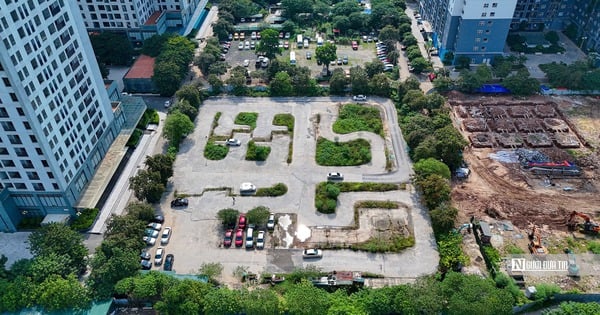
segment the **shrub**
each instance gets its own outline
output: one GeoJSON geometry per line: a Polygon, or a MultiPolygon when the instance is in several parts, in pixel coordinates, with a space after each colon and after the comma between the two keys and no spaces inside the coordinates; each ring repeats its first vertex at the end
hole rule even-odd
{"type": "Polygon", "coordinates": [[[20,221],[18,225],[18,229],[35,229],[40,228],[40,225],[44,218],[45,217],[39,217],[35,216],[37,217],[25,217],[20,221]]]}
{"type": "Polygon", "coordinates": [[[501,256],[500,258],[500,253],[494,247],[487,245],[486,245],[482,247],[483,251],[483,253],[487,258],[488,264],[489,262],[488,268],[492,269],[493,267],[494,272],[499,270],[500,266],[501,256]]]}
{"type": "Polygon", "coordinates": [[[251,130],[253,130],[256,128],[256,124],[258,115],[258,113],[254,112],[240,112],[236,117],[234,123],[240,125],[245,125],[250,126],[251,130]]]}
{"type": "MultiPolygon", "coordinates": [[[[370,191],[385,191],[398,190],[399,188],[398,184],[382,183],[372,183],[348,182],[338,183],[322,182],[317,185],[315,195],[315,206],[318,211],[325,214],[334,213],[337,205],[337,197],[341,192],[370,191]]],[[[372,203],[384,203],[386,202],[370,201],[372,203]]],[[[397,205],[388,205],[388,206],[397,208],[397,205]]],[[[366,201],[365,203],[370,203],[366,201]]]]}
{"type": "Polygon", "coordinates": [[[211,127],[210,136],[211,137],[213,136],[214,130],[218,125],[218,122],[222,114],[221,112],[217,112],[214,117],[213,120],[211,127]]]}
{"type": "Polygon", "coordinates": [[[558,285],[554,284],[549,284],[543,283],[535,286],[536,290],[536,292],[534,296],[536,301],[546,300],[550,298],[561,291],[560,287],[558,285]]]}
{"type": "Polygon", "coordinates": [[[468,261],[468,257],[464,253],[461,248],[462,240],[462,235],[456,234],[450,234],[446,235],[443,235],[438,238],[438,248],[440,256],[440,261],[439,266],[442,271],[447,271],[460,265],[464,265],[468,261]]]}
{"type": "Polygon", "coordinates": [[[323,138],[319,138],[317,143],[316,160],[318,165],[327,166],[355,166],[365,164],[371,162],[371,154],[370,145],[368,141],[364,139],[358,139],[343,143],[333,142],[323,138]]]}
{"type": "Polygon", "coordinates": [[[588,244],[588,250],[595,254],[600,254],[600,242],[596,241],[590,241],[588,244]]]}
{"type": "Polygon", "coordinates": [[[256,196],[267,196],[272,197],[281,196],[287,193],[288,189],[286,185],[282,183],[278,183],[274,185],[275,186],[265,188],[261,188],[257,189],[256,196]]]}
{"type": "Polygon", "coordinates": [[[156,109],[151,109],[151,114],[150,123],[158,125],[160,122],[160,117],[156,109]]]}
{"type": "Polygon", "coordinates": [[[132,133],[126,145],[126,146],[131,147],[135,147],[138,145],[142,135],[143,135],[143,131],[140,129],[136,128],[132,133]]]}
{"type": "Polygon", "coordinates": [[[262,146],[256,145],[254,141],[252,140],[248,142],[248,147],[245,159],[247,160],[256,161],[265,161],[268,157],[271,151],[271,148],[267,146],[262,146]]]}
{"type": "Polygon", "coordinates": [[[293,115],[288,113],[284,113],[280,114],[276,114],[273,119],[273,125],[280,126],[287,126],[287,128],[288,132],[292,133],[294,130],[294,125],[295,121],[293,115]]]}
{"type": "Polygon", "coordinates": [[[376,108],[369,107],[356,104],[347,104],[340,108],[339,116],[333,125],[333,132],[341,134],[345,134],[358,131],[370,131],[383,137],[383,127],[380,115],[380,111],[376,108]]]}
{"type": "Polygon", "coordinates": [[[225,158],[228,153],[229,149],[230,148],[224,145],[216,144],[215,145],[214,141],[208,141],[205,147],[204,153],[204,157],[210,160],[221,160],[225,158]]]}
{"type": "Polygon", "coordinates": [[[87,208],[80,212],[80,213],[76,219],[71,223],[71,228],[76,231],[84,231],[90,228],[94,222],[98,214],[99,209],[95,208],[87,208]]]}
{"type": "Polygon", "coordinates": [[[351,245],[350,247],[352,250],[356,250],[367,251],[372,253],[393,252],[399,252],[407,248],[414,246],[415,242],[414,237],[411,236],[407,237],[400,235],[396,235],[390,238],[392,239],[374,237],[369,239],[365,242],[351,245]]]}

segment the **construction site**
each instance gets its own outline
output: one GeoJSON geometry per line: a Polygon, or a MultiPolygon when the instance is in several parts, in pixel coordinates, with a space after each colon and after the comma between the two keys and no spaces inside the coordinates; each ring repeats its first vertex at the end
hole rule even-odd
{"type": "MultiPolygon", "coordinates": [[[[592,97],[555,97],[537,96],[522,100],[511,97],[467,96],[453,91],[448,97],[455,126],[471,144],[464,152],[464,160],[470,171],[468,177],[454,182],[452,196],[454,206],[459,209],[459,227],[469,227],[460,231],[464,236],[463,246],[472,263],[465,268],[475,273],[485,272],[486,268],[480,249],[470,230],[477,229],[480,235],[504,257],[520,253],[540,256],[549,255],[563,255],[565,259],[591,253],[588,249],[591,243],[599,241],[600,201],[598,180],[600,173],[600,99],[592,97]]],[[[565,289],[576,289],[596,292],[600,290],[600,277],[588,276],[579,278],[558,276],[554,278],[525,279],[520,281],[530,283],[553,282],[565,289]]]]}

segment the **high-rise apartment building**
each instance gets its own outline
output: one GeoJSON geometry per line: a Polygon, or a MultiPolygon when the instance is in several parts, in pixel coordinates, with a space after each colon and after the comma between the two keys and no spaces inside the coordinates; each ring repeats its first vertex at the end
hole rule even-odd
{"type": "Polygon", "coordinates": [[[512,19],[517,0],[423,0],[420,4],[420,11],[423,18],[431,23],[433,32],[433,45],[438,48],[443,59],[446,52],[453,52],[455,61],[460,56],[468,57],[474,63],[490,63],[494,56],[503,54],[504,45],[512,19]]]}
{"type": "Polygon", "coordinates": [[[85,27],[91,32],[98,31],[113,31],[126,33],[131,40],[136,41],[142,41],[156,34],[161,34],[169,30],[180,30],[190,23],[195,10],[202,4],[202,9],[206,4],[208,0],[108,0],[104,1],[92,0],[77,0],[77,1],[85,27]]]}
{"type": "Polygon", "coordinates": [[[578,46],[587,51],[593,51],[600,52],[600,1],[594,0],[595,1],[587,0],[571,0],[572,4],[572,8],[570,14],[570,20],[577,28],[577,36],[574,40],[578,46]]]}
{"type": "Polygon", "coordinates": [[[74,1],[62,0],[1,0],[0,5],[0,226],[0,231],[14,231],[18,223],[25,217],[42,217],[49,214],[74,214],[74,205],[119,131],[122,119],[116,119],[109,99],[79,10],[74,1]]]}
{"type": "Polygon", "coordinates": [[[518,31],[531,31],[554,30],[563,30],[569,23],[569,15],[573,1],[571,0],[518,0],[511,25],[511,30],[518,31]]]}

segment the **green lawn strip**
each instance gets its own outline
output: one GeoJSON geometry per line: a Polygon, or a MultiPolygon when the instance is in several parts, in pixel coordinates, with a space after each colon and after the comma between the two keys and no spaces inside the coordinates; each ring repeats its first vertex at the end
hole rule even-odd
{"type": "Polygon", "coordinates": [[[288,189],[288,188],[285,184],[281,183],[278,183],[274,185],[274,186],[262,188],[258,188],[256,193],[255,196],[261,196],[274,197],[281,196],[287,193],[288,189]]]}
{"type": "Polygon", "coordinates": [[[286,126],[290,137],[290,140],[288,148],[288,153],[287,162],[289,165],[292,161],[293,149],[293,135],[295,120],[293,115],[288,113],[281,113],[275,115],[273,119],[273,125],[280,126],[286,126]]]}
{"type": "Polygon", "coordinates": [[[236,117],[234,123],[240,125],[245,125],[250,126],[251,130],[253,130],[256,128],[256,124],[258,115],[258,113],[254,112],[240,112],[236,117]]]}
{"type": "Polygon", "coordinates": [[[256,143],[252,140],[248,142],[248,146],[246,155],[245,159],[251,161],[265,161],[268,157],[271,151],[271,147],[265,146],[256,145],[256,143]]]}
{"type": "Polygon", "coordinates": [[[205,147],[204,153],[204,157],[210,160],[220,160],[224,159],[227,155],[229,151],[229,147],[224,145],[219,144],[215,144],[213,140],[211,138],[207,143],[205,147]]]}
{"type": "Polygon", "coordinates": [[[358,139],[347,142],[336,142],[330,141],[324,138],[319,138],[317,143],[316,158],[317,164],[323,166],[355,166],[365,164],[371,162],[371,150],[370,143],[364,139],[358,139]]]}
{"type": "Polygon", "coordinates": [[[382,192],[386,191],[399,190],[400,186],[396,184],[384,183],[372,183],[350,182],[332,183],[334,182],[321,182],[316,186],[315,202],[315,206],[319,212],[327,214],[330,213],[334,213],[337,205],[337,198],[340,192],[377,191],[382,192]]]}
{"type": "Polygon", "coordinates": [[[333,132],[340,134],[345,134],[360,131],[370,131],[383,137],[383,126],[380,114],[380,110],[376,108],[354,104],[347,104],[340,107],[339,115],[333,126],[333,132]]]}

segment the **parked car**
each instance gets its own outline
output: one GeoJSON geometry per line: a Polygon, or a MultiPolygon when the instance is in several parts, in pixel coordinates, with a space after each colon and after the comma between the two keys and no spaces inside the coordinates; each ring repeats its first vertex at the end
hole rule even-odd
{"type": "Polygon", "coordinates": [[[257,40],[259,40],[261,39],[261,33],[259,32],[257,32],[257,38],[256,36],[257,40]]]}
{"type": "Polygon", "coordinates": [[[154,265],[158,265],[157,266],[162,264],[164,257],[164,248],[162,247],[158,247],[156,250],[154,260],[154,265]]]}
{"type": "Polygon", "coordinates": [[[252,226],[249,226],[246,232],[246,235],[245,246],[248,250],[248,248],[253,248],[254,246],[254,241],[253,232],[254,230],[252,226]]]}
{"type": "Polygon", "coordinates": [[[187,198],[178,198],[171,201],[171,207],[188,206],[189,202],[187,198]]]}
{"type": "Polygon", "coordinates": [[[165,227],[165,228],[162,233],[161,240],[161,245],[165,245],[169,243],[169,240],[171,235],[171,231],[172,231],[171,227],[165,227]]]}
{"type": "Polygon", "coordinates": [[[242,31],[239,35],[239,39],[242,41],[246,40],[245,39],[245,33],[243,32],[242,31]]]}
{"type": "Polygon", "coordinates": [[[306,59],[309,60],[313,57],[312,56],[311,52],[306,52],[306,59]]]}
{"type": "Polygon", "coordinates": [[[281,39],[284,38],[284,32],[279,32],[279,36],[277,36],[281,39]]]}
{"type": "Polygon", "coordinates": [[[174,262],[174,255],[172,254],[168,254],[165,259],[164,266],[165,267],[163,267],[165,271],[172,271],[173,266],[174,262]]]}
{"type": "Polygon", "coordinates": [[[249,65],[249,60],[247,59],[246,58],[243,62],[243,67],[248,67],[249,65]]]}
{"type": "Polygon", "coordinates": [[[322,258],[322,251],[319,249],[314,248],[312,249],[305,249],[303,252],[303,258],[322,258]]]}
{"type": "Polygon", "coordinates": [[[238,221],[238,228],[243,229],[246,227],[247,223],[247,219],[245,213],[241,213],[239,216],[238,221]]]}
{"type": "Polygon", "coordinates": [[[343,63],[343,62],[341,57],[338,57],[337,61],[337,65],[342,65],[343,63]]]}
{"type": "Polygon", "coordinates": [[[250,50],[250,43],[249,41],[245,41],[244,45],[244,49],[246,50],[250,50]]]}
{"type": "Polygon", "coordinates": [[[265,244],[265,231],[259,231],[256,242],[256,248],[259,249],[263,249],[265,244]]]}
{"type": "Polygon", "coordinates": [[[150,260],[151,258],[151,253],[145,250],[142,250],[141,255],[140,253],[140,258],[144,260],[150,260]]]}
{"type": "Polygon", "coordinates": [[[154,216],[153,222],[160,223],[164,223],[164,216],[160,215],[155,215],[155,218],[154,216]]]}
{"type": "Polygon", "coordinates": [[[366,101],[367,99],[368,98],[364,95],[355,95],[354,97],[353,95],[353,100],[356,101],[366,101]]]}
{"type": "Polygon", "coordinates": [[[144,235],[143,240],[146,244],[146,245],[151,246],[155,245],[156,241],[156,238],[151,237],[147,236],[145,236],[144,235]]]}
{"type": "Polygon", "coordinates": [[[338,172],[332,172],[327,174],[327,179],[330,180],[343,180],[344,178],[343,174],[342,174],[338,172]]]}
{"type": "Polygon", "coordinates": [[[289,39],[291,35],[290,32],[286,32],[284,37],[285,39],[289,39]]]}
{"type": "Polygon", "coordinates": [[[236,31],[236,33],[234,33],[233,38],[233,40],[239,40],[239,35],[236,31]]]}
{"type": "Polygon", "coordinates": [[[236,231],[235,238],[235,246],[237,247],[241,247],[243,244],[243,229],[238,228],[236,231]]]}
{"type": "Polygon", "coordinates": [[[169,108],[171,104],[171,102],[167,100],[167,101],[164,102],[164,108],[169,108]]]}
{"type": "Polygon", "coordinates": [[[284,42],[283,41],[279,41],[278,46],[280,48],[284,48],[284,42]]]}
{"type": "Polygon", "coordinates": [[[240,193],[245,194],[250,194],[256,192],[256,187],[254,184],[246,182],[247,183],[242,183],[240,187],[240,193]]]}
{"type": "Polygon", "coordinates": [[[234,37],[233,34],[230,33],[228,36],[228,40],[231,41],[233,38],[234,37]]]}
{"type": "Polygon", "coordinates": [[[255,40],[257,36],[256,37],[257,32],[253,31],[251,34],[251,39],[254,40],[255,40]]]}
{"type": "Polygon", "coordinates": [[[269,230],[273,230],[275,226],[275,216],[272,212],[269,216],[267,223],[267,227],[269,230]]]}
{"type": "Polygon", "coordinates": [[[283,44],[283,48],[285,49],[289,49],[289,41],[285,41],[283,44]]]}
{"type": "Polygon", "coordinates": [[[244,46],[244,43],[242,42],[241,41],[238,45],[238,49],[241,50],[243,50],[244,46]]]}
{"type": "Polygon", "coordinates": [[[356,41],[352,41],[352,49],[354,50],[358,50],[358,42],[356,41]]]}
{"type": "Polygon", "coordinates": [[[154,222],[150,223],[149,224],[148,222],[147,227],[153,229],[157,231],[160,231],[162,227],[162,224],[154,222]]]}
{"type": "Polygon", "coordinates": [[[226,145],[231,146],[239,146],[241,145],[241,141],[239,139],[233,138],[231,138],[226,141],[226,145]]]}
{"type": "Polygon", "coordinates": [[[344,65],[347,65],[348,63],[348,56],[344,55],[342,61],[344,65]]]}
{"type": "Polygon", "coordinates": [[[256,44],[255,41],[251,41],[250,44],[250,49],[253,50],[256,48],[256,44]]]}
{"type": "Polygon", "coordinates": [[[159,232],[151,228],[147,228],[146,230],[145,228],[144,234],[145,236],[154,237],[152,238],[157,238],[159,234],[159,232]]]}
{"type": "Polygon", "coordinates": [[[141,260],[141,268],[144,270],[150,270],[152,267],[152,262],[148,260],[141,260]]]}
{"type": "Polygon", "coordinates": [[[230,247],[232,243],[233,234],[233,230],[231,229],[227,229],[225,232],[224,236],[223,245],[225,247],[230,247]]]}

